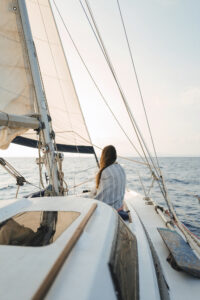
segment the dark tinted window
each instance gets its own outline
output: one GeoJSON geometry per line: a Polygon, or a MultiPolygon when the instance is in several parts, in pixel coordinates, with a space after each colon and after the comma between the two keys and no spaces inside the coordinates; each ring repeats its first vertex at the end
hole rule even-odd
{"type": "Polygon", "coordinates": [[[117,230],[113,244],[109,265],[113,281],[118,299],[127,300],[132,300],[139,299],[139,289],[138,270],[138,266],[137,243],[136,238],[130,230],[122,220],[121,218],[118,218],[118,226],[117,230]]]}
{"type": "Polygon", "coordinates": [[[0,223],[0,245],[9,245],[32,246],[40,246],[47,245],[55,241],[62,233],[64,231],[77,219],[80,214],[79,212],[64,212],[60,211],[58,212],[54,211],[54,212],[33,211],[31,212],[25,212],[18,214],[11,218],[5,221],[0,223]]]}

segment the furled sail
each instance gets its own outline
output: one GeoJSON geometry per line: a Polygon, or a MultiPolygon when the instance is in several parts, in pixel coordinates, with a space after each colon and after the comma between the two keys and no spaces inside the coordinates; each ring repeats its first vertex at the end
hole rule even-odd
{"type": "MultiPolygon", "coordinates": [[[[35,46],[45,93],[52,120],[53,128],[56,134],[56,141],[58,150],[70,152],[78,152],[93,153],[93,148],[91,145],[90,138],[85,123],[71,76],[60,39],[52,12],[50,4],[48,0],[26,0],[27,9],[34,42],[35,46]]],[[[35,137],[34,133],[27,132],[22,138],[18,139],[18,143],[26,143],[34,146],[35,142],[35,137]]]]}
{"type": "Polygon", "coordinates": [[[27,131],[27,128],[9,126],[9,114],[22,115],[32,114],[35,113],[34,105],[35,101],[35,93],[30,69],[28,56],[25,45],[21,21],[18,9],[17,1],[9,0],[1,0],[0,3],[0,77],[0,112],[5,114],[8,118],[7,126],[0,126],[0,148],[4,149],[8,147],[11,141],[17,136],[27,131]]]}

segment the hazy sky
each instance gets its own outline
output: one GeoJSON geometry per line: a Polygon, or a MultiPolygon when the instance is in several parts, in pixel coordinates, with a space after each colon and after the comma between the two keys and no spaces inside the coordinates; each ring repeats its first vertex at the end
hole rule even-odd
{"type": "MultiPolygon", "coordinates": [[[[119,0],[121,7],[141,87],[158,155],[200,155],[200,33],[200,21],[199,17],[200,5],[199,0],[119,0]]],[[[136,138],[127,116],[117,89],[82,11],[79,0],[55,0],[58,6],[67,26],[85,61],[100,88],[117,117],[133,141],[137,145],[136,138]]],[[[134,116],[145,138],[149,144],[149,137],[133,71],[123,32],[116,0],[89,0],[90,4],[100,31],[117,74],[134,116]]],[[[102,146],[110,143],[115,144],[121,154],[135,155],[132,146],[128,143],[103,103],[93,84],[89,78],[76,53],[59,18],[57,18],[66,53],[88,127],[94,144],[102,146]]],[[[32,155],[32,150],[12,145],[6,155],[32,155]]],[[[0,156],[6,156],[4,151],[0,151],[0,156]]]]}

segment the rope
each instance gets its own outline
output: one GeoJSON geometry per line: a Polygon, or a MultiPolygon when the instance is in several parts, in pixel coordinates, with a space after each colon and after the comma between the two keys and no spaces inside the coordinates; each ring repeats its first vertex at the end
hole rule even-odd
{"type": "Polygon", "coordinates": [[[98,91],[102,99],[110,112],[117,123],[118,125],[121,129],[130,143],[133,147],[142,160],[144,160],[143,158],[133,143],[128,136],[123,128],[115,115],[107,102],[100,89],[94,79],[88,68],[81,55],[70,33],[57,6],[55,2],[55,0],[53,0],[54,5],[57,12],[65,29],[66,30],[71,41],[79,57],[87,72],[94,85],[98,91]]]}
{"type": "MultiPolygon", "coordinates": [[[[157,168],[154,164],[154,162],[148,149],[140,132],[136,122],[133,116],[122,91],[118,81],[112,65],[103,42],[96,24],[90,7],[87,1],[88,0],[85,0],[87,6],[94,25],[99,38],[98,42],[98,44],[100,39],[100,41],[102,46],[101,49],[103,48],[104,52],[103,50],[104,57],[105,57],[112,74],[118,87],[128,114],[133,126],[135,132],[141,147],[144,155],[147,162],[147,164],[152,174],[153,172],[152,168],[146,156],[146,154],[142,145],[141,141],[141,139],[147,152],[154,168],[156,172],[158,177],[160,176],[158,172],[157,174],[157,168]]],[[[161,192],[164,198],[165,198],[165,195],[164,186],[161,185],[159,181],[157,181],[161,192]]],[[[94,31],[92,25],[91,27],[94,33],[94,31]]],[[[96,38],[96,33],[95,36],[96,38]]]]}
{"type": "MultiPolygon", "coordinates": [[[[147,164],[144,160],[144,162],[138,161],[122,156],[117,155],[119,156],[118,157],[126,160],[134,162],[140,164],[147,166],[148,166],[148,162],[147,164]]],[[[102,147],[99,146],[93,143],[91,143],[92,146],[100,150],[102,150],[102,147]]],[[[74,132],[75,134],[82,138],[85,142],[89,143],[89,141],[78,134],[79,133],[74,132]]],[[[71,132],[69,131],[61,131],[63,132],[58,132],[60,133],[71,132]]],[[[151,167],[152,169],[152,166],[151,167]]]]}
{"type": "MultiPolygon", "coordinates": [[[[117,85],[123,101],[131,122],[139,142],[143,153],[146,160],[147,164],[153,175],[153,171],[151,166],[147,158],[146,153],[147,152],[157,175],[162,181],[162,187],[159,180],[157,180],[161,191],[166,201],[170,211],[175,219],[177,217],[175,213],[172,205],[168,197],[168,193],[164,181],[163,176],[160,176],[161,172],[157,173],[157,167],[156,167],[149,151],[146,145],[136,122],[132,114],[127,102],[124,94],[120,86],[116,75],[102,40],[96,24],[90,7],[87,0],[85,0],[87,7],[94,25],[96,31],[95,36],[97,39],[101,49],[105,57],[112,74],[117,85]]],[[[106,105],[109,109],[113,116],[133,147],[141,158],[143,159],[139,152],[126,133],[114,114],[111,109],[99,88],[93,78],[74,42],[60,13],[54,0],[53,0],[56,9],[67,32],[81,60],[87,71],[95,86],[99,92],[106,105]]],[[[120,7],[118,1],[118,5],[123,26],[125,33],[130,55],[131,55],[132,62],[136,78],[140,94],[143,107],[153,146],[157,164],[158,165],[158,169],[160,172],[160,169],[153,139],[150,126],[148,119],[140,86],[138,77],[132,55],[124,23],[120,7]]],[[[187,235],[181,227],[179,219],[177,219],[177,223],[178,223],[181,230],[185,235],[188,240],[187,235]]],[[[92,26],[91,22],[89,22],[91,27],[94,33],[94,29],[92,26]]]]}
{"type": "Polygon", "coordinates": [[[23,183],[25,183],[33,186],[40,190],[41,190],[41,188],[30,182],[25,179],[11,164],[4,159],[2,158],[0,158],[0,165],[12,176],[16,179],[18,187],[17,190],[16,194],[16,198],[17,198],[19,191],[19,187],[23,185],[23,183]]]}
{"type": "Polygon", "coordinates": [[[92,166],[94,167],[90,167],[86,169],[80,171],[75,174],[79,174],[87,171],[91,169],[96,169],[98,167],[96,166],[92,166]]]}
{"type": "Polygon", "coordinates": [[[144,186],[141,178],[139,172],[137,172],[138,174],[139,179],[144,192],[146,198],[147,198],[147,194],[144,186]]]}
{"type": "MultiPolygon", "coordinates": [[[[168,192],[166,188],[165,190],[166,194],[166,202],[168,206],[169,210],[169,211],[171,214],[171,219],[174,220],[175,223],[180,230],[184,235],[186,239],[192,248],[200,255],[200,240],[199,240],[192,235],[187,231],[185,229],[182,223],[179,221],[178,216],[177,216],[173,206],[168,196],[168,192]]],[[[163,183],[165,186],[165,182],[163,177],[163,183]]]]}
{"type": "Polygon", "coordinates": [[[78,184],[74,186],[70,187],[69,186],[69,190],[71,190],[86,183],[90,182],[94,180],[93,176],[92,178],[89,179],[85,181],[81,182],[78,184]]]}
{"type": "Polygon", "coordinates": [[[127,32],[124,21],[119,2],[119,0],[117,0],[118,7],[121,19],[122,24],[124,31],[125,36],[128,48],[131,60],[137,84],[139,93],[145,115],[146,120],[148,127],[151,139],[151,140],[153,147],[156,160],[159,171],[160,171],[160,168],[158,159],[153,138],[152,133],[150,126],[149,119],[148,121],[148,116],[146,110],[145,104],[144,103],[144,99],[140,85],[140,84],[136,68],[132,53],[129,40],[128,37],[127,32]]]}
{"type": "Polygon", "coordinates": [[[38,186],[26,180],[26,183],[34,187],[35,187],[41,191],[42,190],[41,187],[38,186]]]}
{"type": "MultiPolygon", "coordinates": [[[[69,31],[57,6],[55,2],[56,1],[53,1],[57,12],[62,22],[64,27],[67,32],[70,39],[82,62],[86,70],[94,84],[101,96],[104,102],[113,116],[119,126],[124,133],[127,138],[142,160],[145,162],[143,158],[138,151],[135,146],[130,139],[121,125],[114,114],[107,102],[101,91],[96,83],[82,57],[71,35],[69,31]]],[[[165,193],[164,191],[163,191],[161,186],[159,182],[158,182],[160,190],[164,197],[165,193]]],[[[146,157],[148,168],[149,167],[152,173],[152,168],[149,163],[146,157]]],[[[153,163],[153,164],[156,171],[156,168],[153,161],[151,162],[153,163]]],[[[149,155],[151,159],[151,155],[149,153],[149,155]]],[[[146,154],[144,155],[146,156],[146,154]]]]}
{"type": "MultiPolygon", "coordinates": [[[[90,6],[87,0],[85,0],[90,16],[92,20],[99,39],[101,43],[104,53],[105,53],[106,59],[107,62],[114,79],[116,83],[122,99],[128,114],[133,127],[141,147],[142,151],[147,162],[149,163],[147,157],[145,152],[143,146],[144,145],[145,148],[153,165],[154,165],[151,155],[145,143],[138,126],[133,116],[126,100],[125,94],[120,86],[118,79],[113,66],[110,59],[102,39],[96,23],[90,6]]],[[[151,170],[152,171],[150,164],[149,165],[149,167],[151,170]]],[[[155,165],[154,168],[156,169],[155,165]]]]}
{"type": "Polygon", "coordinates": [[[155,181],[155,180],[154,176],[151,184],[147,193],[147,197],[149,197],[151,189],[152,189],[155,181]]]}
{"type": "MultiPolygon", "coordinates": [[[[156,150],[154,142],[153,137],[151,130],[150,125],[147,114],[143,96],[137,72],[134,61],[131,49],[130,44],[128,37],[127,32],[123,18],[122,11],[121,13],[121,8],[119,2],[119,0],[117,0],[118,7],[124,32],[131,60],[137,84],[140,97],[145,115],[146,120],[152,143],[155,156],[157,165],[156,169],[153,160],[149,152],[148,153],[151,161],[154,167],[158,177],[160,177],[162,180],[161,170],[160,168],[156,150]],[[157,170],[158,168],[159,173],[158,175],[157,170]]],[[[162,186],[159,180],[157,180],[160,190],[165,200],[167,201],[167,199],[165,197],[166,192],[165,191],[166,188],[164,184],[162,182],[162,186]]],[[[145,143],[144,146],[146,147],[145,143]]]]}
{"type": "Polygon", "coordinates": [[[109,67],[119,91],[124,104],[128,114],[133,127],[141,147],[142,151],[147,162],[148,162],[148,160],[139,136],[140,134],[138,130],[138,127],[134,118],[133,117],[127,102],[125,96],[125,95],[121,87],[113,66],[110,59],[107,51],[102,39],[96,23],[90,6],[87,0],[85,0],[85,2],[87,6],[89,12],[99,39],[101,43],[104,53],[104,55],[108,64],[109,67]]]}
{"type": "MultiPolygon", "coordinates": [[[[148,166],[152,174],[153,174],[153,170],[146,156],[146,154],[142,145],[141,140],[142,140],[144,146],[148,154],[152,164],[156,172],[158,177],[160,177],[159,173],[157,171],[157,167],[156,167],[149,151],[146,145],[142,136],[135,120],[132,114],[127,102],[125,98],[122,90],[120,86],[113,67],[110,60],[103,42],[96,24],[90,7],[87,1],[88,0],[85,0],[87,6],[91,17],[95,28],[98,35],[100,42],[101,40],[102,47],[104,50],[104,56],[106,56],[106,60],[108,63],[108,65],[120,92],[121,96],[132,124],[137,137],[144,155],[147,162],[147,166],[148,166]]],[[[161,185],[160,181],[157,181],[161,192],[165,200],[165,194],[164,185],[161,185]]]]}
{"type": "Polygon", "coordinates": [[[90,26],[92,30],[99,45],[99,47],[100,47],[105,58],[107,60],[104,50],[98,37],[98,36],[95,31],[90,20],[84,7],[81,1],[82,0],[79,0],[79,2],[84,12],[89,24],[90,24],[90,26]]]}
{"type": "MultiPolygon", "coordinates": [[[[102,39],[96,23],[90,6],[89,5],[88,0],[84,0],[86,4],[95,28],[98,38],[101,43],[104,53],[107,59],[107,61],[114,78],[117,85],[123,101],[126,108],[136,134],[141,147],[143,153],[147,162],[148,162],[144,149],[145,148],[148,154],[152,164],[153,165],[158,177],[160,177],[162,181],[162,186],[160,185],[160,181],[157,181],[159,185],[161,191],[166,201],[170,211],[173,216],[176,220],[178,224],[178,226],[184,234],[188,241],[189,241],[188,235],[182,227],[177,217],[173,207],[168,197],[168,193],[164,182],[163,176],[161,176],[161,171],[159,165],[154,143],[150,126],[147,115],[146,110],[144,103],[143,97],[140,86],[136,70],[131,51],[130,46],[127,35],[121,11],[118,0],[117,1],[124,30],[132,62],[137,82],[144,111],[152,143],[158,167],[159,173],[157,173],[157,167],[156,167],[149,151],[147,147],[141,134],[137,124],[133,116],[129,107],[122,89],[121,88],[115,72],[102,39]],[[144,144],[144,148],[143,147],[144,144]]],[[[149,167],[153,176],[153,172],[151,167],[149,163],[148,163],[148,167],[149,167]]]]}

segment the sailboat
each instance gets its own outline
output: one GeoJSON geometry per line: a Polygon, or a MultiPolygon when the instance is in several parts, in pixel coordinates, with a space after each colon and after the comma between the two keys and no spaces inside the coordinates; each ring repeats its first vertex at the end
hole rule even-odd
{"type": "MultiPolygon", "coordinates": [[[[86,153],[94,155],[98,161],[84,118],[59,34],[50,1],[46,0],[0,0],[0,66],[1,89],[0,112],[0,147],[5,150],[11,142],[20,145],[39,148],[38,166],[46,165],[50,185],[37,195],[21,198],[0,201],[0,233],[1,237],[0,248],[0,299],[79,299],[83,300],[114,299],[198,299],[200,292],[200,241],[184,227],[179,220],[169,199],[163,176],[152,158],[147,162],[152,172],[153,181],[157,181],[168,206],[167,210],[157,204],[147,195],[143,196],[134,191],[126,191],[124,204],[130,218],[124,222],[113,208],[97,200],[79,196],[67,195],[62,167],[63,157],[60,152],[86,153]]],[[[3,157],[0,162],[3,167],[15,177],[19,188],[26,180],[3,157]]],[[[93,23],[98,39],[108,62],[110,62],[106,49],[94,21],[93,23]]],[[[132,122],[135,123],[122,91],[119,86],[120,92],[132,122]]],[[[139,130],[136,125],[136,130],[147,153],[150,157],[139,130]]],[[[117,82],[113,67],[110,63],[110,68],[117,82]]],[[[88,6],[93,21],[92,12],[88,6]]]]}

